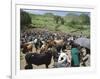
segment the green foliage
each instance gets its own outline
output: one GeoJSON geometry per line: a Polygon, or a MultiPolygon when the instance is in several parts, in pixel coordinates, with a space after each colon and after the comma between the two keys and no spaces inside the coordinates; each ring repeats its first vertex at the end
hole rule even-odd
{"type": "Polygon", "coordinates": [[[73,20],[67,24],[69,25],[69,26],[73,28],[75,28],[75,27],[77,23],[73,20]]]}
{"type": "Polygon", "coordinates": [[[64,24],[64,19],[60,16],[54,16],[54,20],[56,23],[57,24],[64,24]]]}
{"type": "Polygon", "coordinates": [[[81,24],[90,25],[90,17],[89,16],[85,14],[81,14],[80,16],[81,24]]]}
{"type": "Polygon", "coordinates": [[[26,25],[28,28],[29,24],[33,23],[32,24],[32,27],[39,28],[44,28],[55,31],[60,31],[69,33],[74,32],[74,34],[78,32],[81,33],[82,31],[84,35],[89,36],[90,36],[90,18],[87,14],[83,14],[79,15],[72,13],[70,13],[65,16],[61,16],[55,15],[52,13],[46,13],[42,15],[36,14],[30,14],[26,12],[22,11],[21,12],[21,28],[23,24],[25,28],[26,25]]]}
{"type": "Polygon", "coordinates": [[[21,23],[19,24],[21,24],[21,28],[24,28],[24,26],[31,24],[31,19],[30,15],[26,12],[25,12],[22,10],[20,10],[20,14],[21,18],[20,16],[21,23]]]}

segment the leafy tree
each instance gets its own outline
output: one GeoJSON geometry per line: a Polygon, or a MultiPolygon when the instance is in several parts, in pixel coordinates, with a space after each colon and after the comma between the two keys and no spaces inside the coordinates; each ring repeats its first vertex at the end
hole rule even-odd
{"type": "Polygon", "coordinates": [[[64,19],[60,16],[54,16],[54,19],[57,25],[59,22],[60,24],[64,24],[64,19]]]}
{"type": "Polygon", "coordinates": [[[69,22],[68,25],[73,28],[75,28],[75,27],[77,24],[77,22],[73,20],[69,22]]]}
{"type": "Polygon", "coordinates": [[[22,10],[20,10],[20,18],[21,22],[20,20],[21,28],[24,28],[25,26],[29,27],[27,26],[32,23],[31,20],[31,19],[30,15],[26,12],[22,10]]]}
{"type": "Polygon", "coordinates": [[[88,25],[90,25],[90,17],[86,14],[82,14],[79,16],[81,20],[81,24],[88,25]]]}
{"type": "Polygon", "coordinates": [[[64,20],[63,17],[59,16],[54,16],[54,20],[56,24],[55,29],[57,31],[59,30],[57,29],[61,26],[59,25],[62,25],[64,24],[64,20]]]}

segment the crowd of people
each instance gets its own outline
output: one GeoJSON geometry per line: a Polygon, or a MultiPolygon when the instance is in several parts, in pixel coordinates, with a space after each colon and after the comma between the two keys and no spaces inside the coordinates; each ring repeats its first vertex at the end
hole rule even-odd
{"type": "Polygon", "coordinates": [[[50,63],[53,56],[54,63],[53,66],[54,68],[65,67],[79,67],[83,66],[85,67],[90,66],[90,49],[83,46],[81,46],[77,44],[74,43],[75,40],[82,37],[82,35],[78,35],[78,36],[65,33],[61,32],[55,32],[46,30],[36,29],[32,29],[25,31],[21,31],[20,39],[21,51],[22,52],[25,54],[26,54],[26,61],[28,65],[24,68],[27,69],[32,69],[32,64],[40,65],[42,64],[46,64],[46,69],[50,63]],[[47,55],[50,59],[48,60],[47,55]],[[47,61],[44,62],[44,60],[47,60],[47,61]],[[50,53],[52,54],[47,54],[50,53]],[[49,61],[49,63],[47,62],[49,61]],[[32,54],[33,53],[35,54],[32,54]],[[40,61],[42,62],[39,62],[40,61]]]}

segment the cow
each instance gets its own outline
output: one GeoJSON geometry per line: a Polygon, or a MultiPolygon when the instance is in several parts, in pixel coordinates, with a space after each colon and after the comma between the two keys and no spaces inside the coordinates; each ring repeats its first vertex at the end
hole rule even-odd
{"type": "Polygon", "coordinates": [[[27,65],[26,64],[25,69],[33,69],[32,64],[34,64],[38,66],[44,64],[45,64],[46,68],[48,68],[48,66],[51,62],[52,57],[53,55],[51,50],[49,50],[45,53],[39,53],[41,54],[35,53],[27,53],[25,57],[25,58],[27,65]]]}
{"type": "Polygon", "coordinates": [[[33,47],[32,43],[25,43],[21,45],[22,52],[25,54],[29,52],[32,52],[33,47]]]}
{"type": "Polygon", "coordinates": [[[35,44],[36,52],[40,47],[41,49],[41,47],[43,44],[41,40],[39,39],[35,39],[34,42],[34,46],[35,44]]]}

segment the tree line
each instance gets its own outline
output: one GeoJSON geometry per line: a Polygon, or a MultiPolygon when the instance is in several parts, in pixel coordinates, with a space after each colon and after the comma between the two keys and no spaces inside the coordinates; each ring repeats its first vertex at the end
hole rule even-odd
{"type": "MultiPolygon", "coordinates": [[[[74,16],[78,16],[79,18],[79,20],[75,19],[73,19],[67,23],[66,24],[66,20],[69,20],[69,18],[65,19],[66,16],[70,16],[71,15],[70,14],[65,16],[61,16],[55,15],[52,13],[45,13],[44,16],[54,17],[53,18],[56,25],[55,29],[56,27],[56,29],[61,25],[67,25],[73,28],[80,28],[78,29],[82,28],[83,29],[82,27],[78,27],[78,25],[90,25],[90,17],[86,14],[83,13],[79,15],[74,15],[74,16]]],[[[22,29],[26,27],[24,26],[28,27],[30,23],[31,25],[32,23],[32,18],[29,13],[26,12],[22,10],[20,10],[20,21],[21,19],[20,24],[22,29]]],[[[73,16],[72,14],[71,17],[73,17],[73,16]]],[[[34,14],[34,16],[35,16],[35,15],[34,14]]],[[[34,19],[34,18],[33,17],[33,19],[34,19]]]]}

